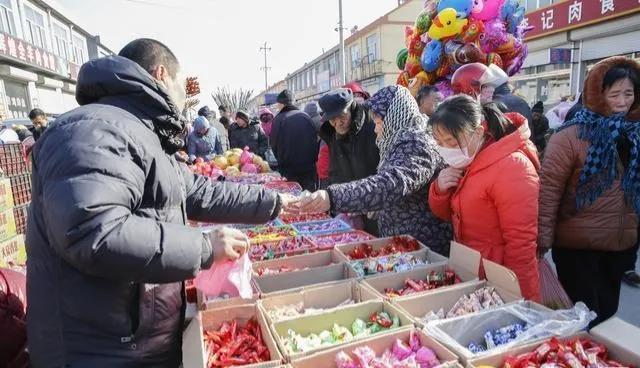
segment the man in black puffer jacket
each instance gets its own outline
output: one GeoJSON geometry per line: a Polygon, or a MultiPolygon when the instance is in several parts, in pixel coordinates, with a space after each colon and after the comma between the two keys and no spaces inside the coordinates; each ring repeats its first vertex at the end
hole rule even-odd
{"type": "Polygon", "coordinates": [[[27,228],[28,278],[28,346],[33,367],[178,367],[181,363],[181,336],[184,323],[185,297],[182,280],[194,278],[199,270],[211,267],[213,262],[235,258],[249,246],[242,233],[226,228],[218,228],[207,234],[185,225],[187,219],[225,223],[243,222],[262,223],[278,217],[284,198],[258,188],[217,182],[190,173],[187,167],[176,162],[172,155],[184,145],[178,137],[186,126],[179,111],[186,99],[184,78],[180,77],[178,60],[167,47],[155,40],[141,39],[129,43],[118,55],[94,60],[82,65],[75,97],[81,106],[61,116],[47,130],[33,149],[33,190],[27,228]]]}
{"type": "Polygon", "coordinates": [[[259,121],[250,119],[249,114],[243,111],[238,111],[236,114],[236,122],[229,127],[229,136],[230,148],[238,148],[243,149],[247,147],[254,153],[266,160],[266,153],[269,149],[269,140],[261,126],[259,121]]]}
{"type": "Polygon", "coordinates": [[[270,140],[277,161],[280,173],[289,180],[297,182],[306,190],[315,191],[317,184],[317,178],[315,164],[317,160],[319,146],[316,131],[311,118],[306,114],[293,105],[294,101],[292,92],[285,90],[278,95],[277,100],[280,110],[273,123],[270,140]]]}

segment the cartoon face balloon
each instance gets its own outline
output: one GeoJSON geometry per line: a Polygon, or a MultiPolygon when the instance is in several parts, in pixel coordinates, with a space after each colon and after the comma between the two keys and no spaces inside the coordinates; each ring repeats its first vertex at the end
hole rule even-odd
{"type": "Polygon", "coordinates": [[[471,12],[472,8],[472,0],[442,0],[438,3],[437,12],[439,13],[443,10],[447,8],[452,8],[456,10],[458,19],[462,19],[467,18],[471,12]]]}
{"type": "Polygon", "coordinates": [[[475,12],[473,10],[479,9],[480,5],[475,5],[475,2],[471,13],[471,18],[480,20],[485,21],[496,19],[500,13],[500,10],[505,0],[476,0],[482,2],[482,9],[475,12]]]}
{"type": "Polygon", "coordinates": [[[477,14],[481,12],[484,8],[484,0],[473,0],[472,5],[472,11],[471,9],[472,14],[477,14]]]}

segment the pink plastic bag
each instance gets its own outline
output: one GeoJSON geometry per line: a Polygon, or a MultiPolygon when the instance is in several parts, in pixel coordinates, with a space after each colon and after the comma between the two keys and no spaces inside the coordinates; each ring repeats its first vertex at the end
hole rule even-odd
{"type": "Polygon", "coordinates": [[[542,304],[554,310],[561,309],[569,309],[573,307],[573,303],[562,286],[555,273],[552,267],[546,259],[541,259],[539,262],[539,275],[542,304]]]}
{"type": "Polygon", "coordinates": [[[194,280],[195,287],[209,297],[216,297],[226,295],[229,297],[240,297],[244,299],[248,299],[252,298],[253,291],[251,285],[252,266],[248,254],[246,253],[236,261],[227,261],[220,263],[216,263],[208,270],[201,271],[194,280]]]}

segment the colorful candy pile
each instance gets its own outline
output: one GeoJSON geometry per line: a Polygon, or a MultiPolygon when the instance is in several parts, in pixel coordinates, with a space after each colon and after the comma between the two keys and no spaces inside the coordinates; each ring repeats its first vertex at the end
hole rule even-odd
{"type": "Polygon", "coordinates": [[[311,334],[304,337],[292,330],[288,330],[288,335],[284,341],[285,348],[291,353],[304,352],[312,350],[321,347],[331,346],[339,343],[348,342],[354,339],[371,335],[383,331],[399,327],[400,323],[397,317],[392,317],[386,312],[376,312],[371,315],[368,322],[358,319],[354,321],[350,330],[346,327],[334,324],[331,331],[325,330],[317,334],[311,334]]]}
{"type": "Polygon", "coordinates": [[[389,272],[401,272],[410,270],[419,265],[426,265],[427,262],[415,256],[414,254],[403,253],[401,254],[394,254],[377,258],[365,259],[351,262],[351,265],[355,270],[358,276],[365,276],[389,272]]]}
{"type": "Polygon", "coordinates": [[[375,251],[371,244],[364,243],[360,244],[350,251],[347,255],[350,259],[355,260],[389,255],[397,253],[405,253],[419,250],[420,246],[417,240],[406,237],[394,237],[390,243],[375,251]]]}
{"type": "Polygon", "coordinates": [[[284,215],[280,216],[280,219],[283,224],[290,224],[302,222],[306,222],[322,220],[331,219],[330,215],[327,213],[311,213],[313,214],[284,215]]]}
{"type": "Polygon", "coordinates": [[[335,360],[337,368],[366,368],[370,367],[389,368],[412,368],[416,367],[425,368],[431,368],[441,365],[434,351],[422,345],[418,336],[412,331],[408,342],[404,342],[399,339],[395,341],[391,348],[386,350],[380,357],[376,357],[376,353],[368,346],[359,347],[353,350],[352,355],[356,357],[353,359],[350,355],[343,351],[336,355],[335,360]]]}
{"type": "Polygon", "coordinates": [[[301,237],[290,237],[275,241],[264,241],[256,244],[252,243],[249,252],[250,259],[253,261],[267,260],[285,256],[286,255],[291,255],[298,254],[314,250],[315,246],[312,242],[305,238],[301,237]]]}
{"type": "Polygon", "coordinates": [[[264,184],[272,182],[277,182],[284,181],[285,179],[277,175],[269,173],[254,174],[250,173],[240,173],[235,175],[226,177],[226,181],[232,182],[240,184],[264,184]]]}
{"type": "Polygon", "coordinates": [[[236,319],[230,322],[224,322],[218,331],[204,331],[204,343],[207,354],[207,367],[221,367],[245,365],[268,361],[270,360],[270,354],[268,349],[263,340],[260,327],[255,319],[251,318],[244,327],[239,327],[236,319]]]}
{"type": "Polygon", "coordinates": [[[327,220],[323,220],[310,222],[296,223],[292,225],[300,234],[307,235],[319,235],[332,234],[350,231],[353,229],[348,225],[342,221],[337,219],[329,219],[327,220]]]}
{"type": "MultiPolygon", "coordinates": [[[[315,308],[305,308],[304,303],[300,302],[301,303],[281,306],[272,308],[267,311],[269,318],[275,322],[293,318],[298,317],[304,315],[309,315],[318,314],[323,312],[327,309],[315,308]]],[[[350,305],[354,304],[356,302],[352,299],[349,299],[342,302],[334,308],[350,305]]]]}
{"type": "Polygon", "coordinates": [[[331,249],[338,245],[352,243],[364,242],[375,239],[375,237],[365,232],[361,231],[352,231],[347,233],[334,234],[319,236],[314,236],[312,240],[316,246],[320,249],[331,249]]]}
{"type": "Polygon", "coordinates": [[[487,331],[484,336],[484,342],[479,344],[473,343],[473,342],[469,344],[468,348],[472,353],[476,354],[488,351],[502,345],[508,344],[514,340],[530,327],[529,326],[521,323],[516,323],[509,325],[493,331],[487,331]]]}
{"type": "Polygon", "coordinates": [[[447,318],[452,318],[482,311],[492,307],[504,305],[504,302],[493,287],[484,287],[467,295],[463,295],[445,315],[444,310],[441,308],[436,314],[432,311],[430,312],[422,318],[422,322],[425,324],[431,321],[447,318]]]}
{"type": "Polygon", "coordinates": [[[451,270],[446,270],[443,272],[431,271],[425,280],[417,280],[409,279],[405,280],[405,287],[401,289],[397,290],[390,288],[385,288],[385,294],[390,298],[408,295],[415,293],[431,290],[447,286],[450,286],[461,282],[460,278],[451,270]]]}
{"type": "Polygon", "coordinates": [[[560,341],[554,337],[549,341],[542,344],[532,352],[522,354],[516,357],[506,357],[504,368],[515,368],[560,367],[582,368],[583,367],[597,368],[614,367],[630,367],[608,358],[607,348],[603,345],[587,339],[577,339],[565,342],[560,341]]]}
{"type": "Polygon", "coordinates": [[[287,194],[295,196],[299,196],[302,192],[302,188],[299,183],[294,182],[276,181],[265,183],[264,187],[282,194],[287,194]]]}
{"type": "Polygon", "coordinates": [[[303,269],[295,268],[287,266],[280,266],[282,267],[274,268],[264,268],[260,267],[254,272],[259,276],[274,275],[282,273],[286,273],[296,271],[308,269],[308,267],[303,269]]]}
{"type": "Polygon", "coordinates": [[[282,240],[289,238],[295,237],[299,234],[289,225],[285,225],[283,226],[268,226],[256,227],[249,229],[243,230],[249,239],[252,244],[264,242],[270,242],[282,240]]]}

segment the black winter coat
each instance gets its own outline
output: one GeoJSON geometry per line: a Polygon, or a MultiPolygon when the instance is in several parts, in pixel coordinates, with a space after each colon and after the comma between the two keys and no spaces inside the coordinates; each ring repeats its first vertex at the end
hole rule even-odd
{"type": "Polygon", "coordinates": [[[211,258],[211,246],[200,230],[185,226],[187,218],[204,221],[261,223],[276,217],[280,204],[277,196],[258,188],[217,182],[195,175],[163,150],[156,131],[158,126],[179,123],[177,112],[166,93],[151,76],[138,65],[124,58],[114,56],[93,60],[83,65],[78,79],[77,100],[82,106],[59,117],[35,145],[33,152],[33,190],[27,228],[28,278],[28,345],[33,367],[177,367],[181,362],[181,341],[185,301],[182,281],[193,277],[211,258]]]}
{"type": "Polygon", "coordinates": [[[495,89],[493,100],[500,108],[504,110],[503,112],[516,112],[520,114],[526,118],[528,122],[532,121],[532,113],[531,109],[528,104],[524,99],[520,97],[515,95],[511,92],[507,83],[506,83],[495,89]],[[502,104],[504,106],[499,106],[502,104]]]}
{"type": "Polygon", "coordinates": [[[286,106],[275,118],[272,127],[271,135],[270,139],[274,154],[278,162],[278,167],[281,172],[292,173],[311,173],[315,172],[315,164],[317,160],[319,146],[317,138],[317,134],[311,118],[305,113],[292,106],[286,106]]]}
{"type": "Polygon", "coordinates": [[[368,108],[361,104],[355,104],[351,111],[352,117],[351,130],[349,134],[343,137],[338,135],[329,122],[325,122],[322,126],[320,132],[320,136],[328,144],[330,151],[330,180],[331,184],[339,184],[361,179],[367,177],[376,173],[379,162],[379,151],[376,145],[375,123],[370,118],[368,108]]]}
{"type": "Polygon", "coordinates": [[[229,138],[230,148],[237,148],[244,149],[245,147],[249,147],[250,151],[259,155],[264,159],[266,159],[266,153],[269,148],[269,141],[259,122],[251,122],[247,127],[243,128],[239,127],[236,122],[229,127],[229,138]]]}

